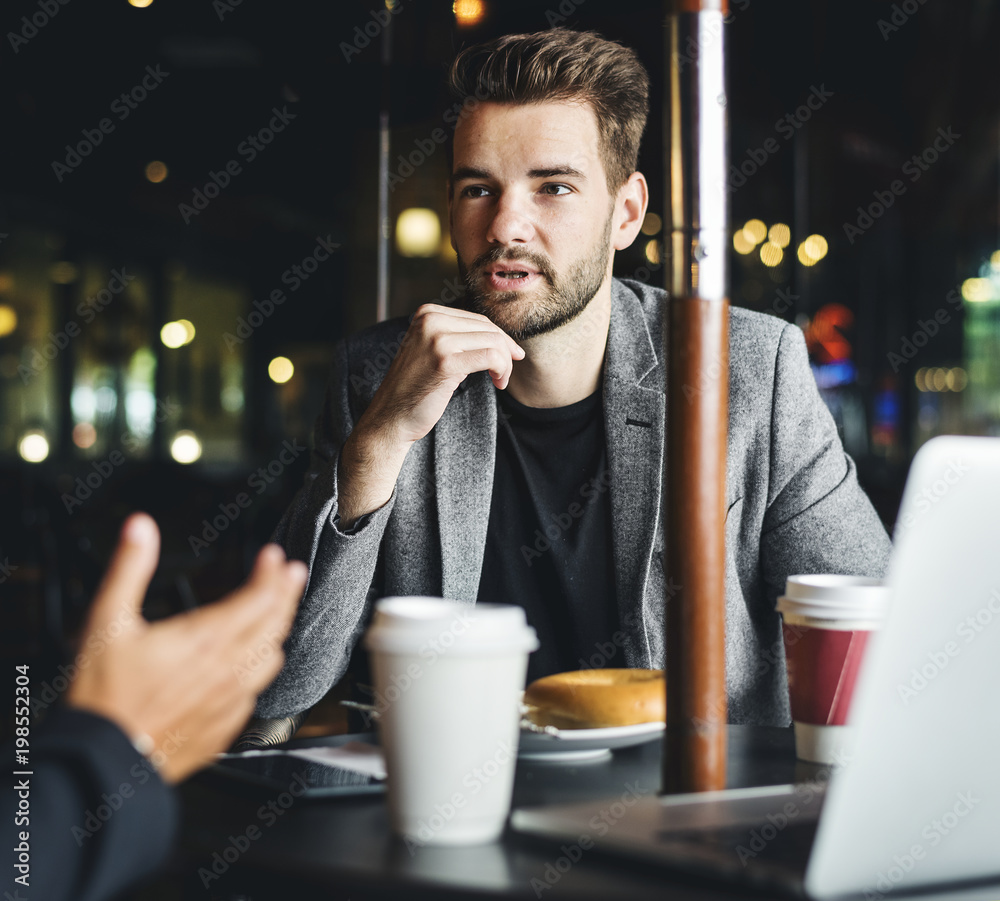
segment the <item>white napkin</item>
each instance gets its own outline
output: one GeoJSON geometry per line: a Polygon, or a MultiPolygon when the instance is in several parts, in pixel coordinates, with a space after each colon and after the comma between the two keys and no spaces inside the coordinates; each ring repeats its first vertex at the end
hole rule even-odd
{"type": "Polygon", "coordinates": [[[342,768],[369,775],[379,779],[385,779],[387,775],[384,756],[380,747],[365,743],[353,741],[338,747],[316,747],[290,750],[286,752],[290,755],[317,762],[342,768]]]}

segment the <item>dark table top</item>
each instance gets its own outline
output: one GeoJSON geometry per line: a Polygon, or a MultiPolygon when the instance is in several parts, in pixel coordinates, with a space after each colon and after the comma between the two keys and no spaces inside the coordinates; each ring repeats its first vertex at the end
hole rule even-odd
{"type": "MultiPolygon", "coordinates": [[[[279,816],[266,807],[280,793],[248,786],[205,772],[182,787],[183,823],[179,853],[174,865],[193,897],[228,899],[381,899],[520,898],[633,899],[635,900],[764,898],[757,890],[721,884],[588,850],[565,873],[555,869],[554,862],[564,855],[557,844],[507,831],[498,843],[467,847],[411,847],[390,833],[383,794],[325,799],[295,799],[279,816]]],[[[518,761],[512,806],[525,807],[620,797],[628,785],[641,794],[655,794],[659,790],[662,743],[658,740],[615,752],[611,758],[588,763],[518,761]]],[[[730,726],[728,786],[779,784],[817,778],[823,768],[795,760],[792,729],[730,726]]],[[[290,746],[338,745],[350,740],[375,740],[370,734],[295,741],[290,746]]],[[[974,891],[962,897],[997,900],[1000,890],[995,885],[984,894],[974,891]]]]}

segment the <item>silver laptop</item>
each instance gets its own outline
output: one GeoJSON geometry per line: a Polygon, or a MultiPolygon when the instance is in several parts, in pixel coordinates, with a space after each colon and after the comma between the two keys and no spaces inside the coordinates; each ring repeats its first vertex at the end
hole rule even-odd
{"type": "Polygon", "coordinates": [[[608,829],[592,830],[609,801],[513,811],[511,827],[520,832],[562,840],[588,834],[597,848],[683,869],[775,888],[820,899],[859,894],[872,900],[919,886],[1000,878],[1000,439],[945,436],[931,440],[916,455],[909,474],[896,527],[888,577],[893,594],[888,618],[864,659],[851,712],[857,741],[846,763],[820,782],[698,794],[641,798],[608,829]]]}

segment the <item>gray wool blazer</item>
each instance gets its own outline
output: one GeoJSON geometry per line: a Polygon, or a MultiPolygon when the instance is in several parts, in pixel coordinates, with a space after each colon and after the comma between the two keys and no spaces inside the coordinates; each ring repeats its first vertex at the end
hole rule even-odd
{"type": "MultiPolygon", "coordinates": [[[[492,491],[497,425],[496,392],[486,373],[472,374],[455,394],[435,428],[409,451],[390,501],[345,533],[338,526],[337,470],[340,449],[378,387],[409,323],[401,318],[374,326],[338,344],[325,403],[316,427],[311,465],[301,488],[274,535],[291,556],[309,563],[309,582],[286,648],[285,667],[257,701],[257,717],[280,717],[297,713],[316,703],[344,673],[379,596],[434,595],[474,604],[483,560],[492,491]]],[[[790,721],[780,620],[773,607],[788,574],[824,572],[884,576],[890,545],[888,535],[857,481],[855,463],[845,452],[809,367],[802,330],[774,317],[733,307],[730,313],[730,375],[726,539],[726,675],[730,722],[785,726],[790,721]]],[[[665,416],[665,370],[661,358],[661,317],[667,293],[636,281],[615,279],[603,380],[605,429],[609,464],[616,594],[625,658],[629,667],[664,667],[663,519],[660,508],[665,416]]],[[[518,550],[511,548],[511,565],[522,565],[518,550]]]]}

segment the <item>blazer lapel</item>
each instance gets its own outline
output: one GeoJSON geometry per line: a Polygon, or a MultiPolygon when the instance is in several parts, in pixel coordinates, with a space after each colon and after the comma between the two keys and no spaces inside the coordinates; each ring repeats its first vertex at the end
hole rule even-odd
{"type": "Polygon", "coordinates": [[[643,611],[644,592],[658,537],[662,551],[661,498],[665,420],[665,377],[659,358],[660,325],[657,321],[650,329],[637,296],[618,281],[613,281],[611,316],[604,376],[604,408],[606,443],[611,476],[610,493],[618,613],[625,638],[624,650],[628,666],[649,666],[662,639],[648,634],[649,622],[643,611]]]}
{"type": "Polygon", "coordinates": [[[442,557],[442,593],[445,598],[472,603],[476,600],[485,547],[493,484],[496,448],[497,412],[494,389],[487,373],[474,373],[458,389],[434,429],[434,451],[436,490],[442,557]]]}

